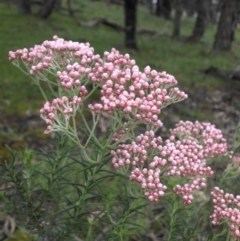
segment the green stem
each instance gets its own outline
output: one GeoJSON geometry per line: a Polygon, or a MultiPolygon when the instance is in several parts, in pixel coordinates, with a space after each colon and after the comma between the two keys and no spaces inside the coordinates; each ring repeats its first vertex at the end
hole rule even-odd
{"type": "Polygon", "coordinates": [[[92,164],[96,164],[96,162],[91,159],[88,155],[85,149],[81,144],[77,136],[77,134],[73,133],[71,134],[75,134],[75,138],[74,138],[66,132],[67,137],[71,140],[80,148],[85,159],[87,161],[92,164]]]}
{"type": "Polygon", "coordinates": [[[97,166],[96,166],[89,172],[89,176],[88,174],[87,177],[84,182],[85,182],[84,185],[85,187],[83,188],[80,196],[79,199],[76,204],[71,207],[74,208],[75,208],[74,213],[74,220],[77,220],[79,215],[82,210],[83,208],[84,210],[85,195],[89,193],[89,191],[88,189],[93,177],[97,172],[97,166]]]}
{"type": "Polygon", "coordinates": [[[95,139],[97,139],[94,135],[95,130],[99,120],[100,116],[98,115],[96,120],[94,120],[94,115],[93,118],[93,122],[94,124],[87,140],[85,144],[84,149],[86,148],[88,144],[92,137],[95,139]]]}
{"type": "Polygon", "coordinates": [[[88,230],[87,234],[86,241],[92,241],[92,224],[89,224],[88,226],[88,230]]]}
{"type": "MultiPolygon", "coordinates": [[[[89,94],[85,97],[85,102],[88,98],[92,97],[91,96],[95,91],[98,87],[96,84],[95,87],[94,85],[91,91],[89,92],[91,93],[87,93],[89,94]]],[[[87,85],[87,83],[84,84],[87,85]]]]}
{"type": "Polygon", "coordinates": [[[167,241],[172,241],[170,240],[174,241],[174,233],[176,218],[176,214],[178,207],[178,202],[174,197],[172,198],[173,204],[172,206],[171,204],[170,222],[168,236],[167,241]]]}
{"type": "MultiPolygon", "coordinates": [[[[29,75],[29,73],[23,70],[19,65],[15,64],[15,66],[19,68],[20,70],[21,71],[25,74],[30,76],[30,78],[36,83],[39,88],[43,97],[44,97],[45,101],[49,101],[48,100],[44,92],[39,83],[39,80],[35,78],[31,75],[29,75]]],[[[24,62],[25,67],[27,68],[26,64],[24,62]]]]}
{"type": "Polygon", "coordinates": [[[37,80],[36,84],[38,87],[42,95],[46,102],[48,101],[48,100],[40,84],[39,85],[39,80],[37,80]]]}
{"type": "MultiPolygon", "coordinates": [[[[84,124],[89,134],[90,133],[92,132],[92,131],[89,126],[86,120],[84,115],[82,114],[81,116],[84,124]]],[[[93,138],[95,142],[95,144],[98,148],[102,149],[102,147],[95,135],[92,135],[93,138]]]]}
{"type": "Polygon", "coordinates": [[[51,81],[47,81],[48,86],[53,96],[56,96],[56,94],[52,87],[51,83],[49,82],[51,81]]]}
{"type": "Polygon", "coordinates": [[[71,118],[73,119],[73,127],[72,127],[69,125],[67,125],[68,121],[67,122],[65,118],[64,124],[65,124],[64,126],[60,120],[56,120],[57,123],[60,128],[59,127],[59,131],[63,132],[68,138],[80,148],[85,159],[87,161],[92,164],[93,164],[97,163],[90,159],[84,147],[82,146],[77,134],[76,124],[75,122],[75,118],[71,118]]]}

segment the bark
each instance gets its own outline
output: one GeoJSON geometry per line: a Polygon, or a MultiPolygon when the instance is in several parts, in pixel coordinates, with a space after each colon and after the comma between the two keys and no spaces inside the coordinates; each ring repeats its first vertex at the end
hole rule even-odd
{"type": "Polygon", "coordinates": [[[40,12],[40,17],[44,19],[48,18],[52,13],[55,5],[56,4],[56,0],[44,0],[42,8],[40,12]]]}
{"type": "Polygon", "coordinates": [[[56,0],[55,7],[56,11],[58,11],[59,12],[62,7],[62,0],[56,0]]]}
{"type": "Polygon", "coordinates": [[[171,4],[170,0],[157,0],[156,9],[156,15],[158,16],[162,16],[166,19],[168,20],[171,19],[171,4]]]}
{"type": "Polygon", "coordinates": [[[152,0],[145,0],[145,4],[149,10],[150,14],[153,14],[153,4],[152,0]]]}
{"type": "Polygon", "coordinates": [[[179,37],[180,33],[181,18],[183,11],[183,0],[176,0],[175,10],[174,23],[173,32],[172,37],[176,38],[179,37]]]}
{"type": "Polygon", "coordinates": [[[194,41],[195,42],[200,40],[204,34],[208,21],[208,0],[197,0],[196,3],[197,17],[193,31],[192,35],[189,38],[190,41],[194,41]]]}
{"type": "Polygon", "coordinates": [[[211,66],[211,67],[205,70],[204,71],[205,74],[213,75],[213,76],[222,78],[226,78],[232,80],[239,80],[240,82],[240,73],[239,68],[238,68],[234,70],[223,70],[213,66],[211,66]]]}
{"type": "Polygon", "coordinates": [[[188,17],[193,17],[194,14],[196,9],[196,1],[198,0],[184,0],[184,8],[188,17]]]}
{"type": "Polygon", "coordinates": [[[155,14],[156,16],[160,16],[161,14],[161,0],[157,0],[156,5],[156,10],[155,14]]]}
{"type": "Polygon", "coordinates": [[[162,4],[163,8],[163,14],[164,18],[170,20],[171,18],[171,13],[172,7],[171,9],[171,4],[170,0],[162,0],[163,6],[162,4]]]}
{"type": "Polygon", "coordinates": [[[19,13],[24,14],[31,14],[31,5],[30,0],[19,0],[18,7],[18,9],[19,13]]]}
{"type": "Polygon", "coordinates": [[[79,22],[79,25],[85,27],[95,27],[101,24],[105,25],[106,26],[110,27],[117,31],[125,31],[124,27],[110,20],[103,18],[96,18],[92,20],[87,22],[79,22]]]}
{"type": "Polygon", "coordinates": [[[136,50],[138,49],[137,45],[136,34],[136,27],[137,9],[137,0],[125,0],[124,2],[125,20],[125,47],[128,48],[136,50]]]}
{"type": "MultiPolygon", "coordinates": [[[[87,22],[82,22],[84,21],[77,22],[79,26],[92,28],[97,26],[101,24],[109,27],[117,31],[124,31],[125,33],[125,28],[122,26],[110,20],[103,18],[96,18],[92,20],[87,22]]],[[[145,28],[137,28],[136,30],[136,34],[147,34],[157,36],[163,35],[163,33],[160,33],[154,30],[145,28]]]]}
{"type": "Polygon", "coordinates": [[[231,49],[231,46],[234,39],[234,33],[237,25],[240,5],[239,0],[224,0],[222,7],[221,15],[220,20],[218,26],[217,32],[215,36],[215,40],[213,46],[213,50],[216,51],[227,51],[231,49]]]}
{"type": "Polygon", "coordinates": [[[218,19],[219,5],[221,4],[217,3],[213,3],[212,0],[209,4],[209,20],[212,24],[216,24],[218,23],[218,19]]]}
{"type": "Polygon", "coordinates": [[[67,0],[67,4],[69,16],[73,17],[74,15],[74,10],[72,8],[72,4],[71,0],[67,0]]]}

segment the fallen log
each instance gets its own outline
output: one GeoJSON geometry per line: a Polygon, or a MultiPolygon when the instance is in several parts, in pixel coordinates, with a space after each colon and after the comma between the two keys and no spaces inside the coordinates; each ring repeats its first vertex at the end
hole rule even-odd
{"type": "Polygon", "coordinates": [[[83,21],[78,22],[79,25],[83,27],[91,27],[89,28],[95,27],[101,24],[108,26],[118,31],[124,31],[124,27],[123,27],[120,25],[110,20],[103,18],[96,18],[92,20],[87,22],[81,22],[83,21]]]}
{"type": "Polygon", "coordinates": [[[160,33],[156,31],[151,29],[143,28],[137,28],[136,32],[139,34],[146,34],[155,35],[160,33]]]}
{"type": "MultiPolygon", "coordinates": [[[[102,24],[106,26],[110,27],[117,31],[125,31],[125,27],[122,26],[108,19],[104,18],[96,18],[92,20],[87,22],[79,21],[78,24],[83,27],[88,27],[92,28],[102,24]]],[[[139,34],[145,34],[156,35],[160,34],[160,35],[162,34],[154,30],[145,28],[137,28],[136,33],[139,34]]]]}
{"type": "Polygon", "coordinates": [[[240,66],[236,66],[238,67],[234,69],[236,70],[223,70],[213,66],[209,67],[208,69],[204,70],[204,73],[207,74],[215,76],[215,77],[226,78],[230,80],[240,80],[240,66]]]}

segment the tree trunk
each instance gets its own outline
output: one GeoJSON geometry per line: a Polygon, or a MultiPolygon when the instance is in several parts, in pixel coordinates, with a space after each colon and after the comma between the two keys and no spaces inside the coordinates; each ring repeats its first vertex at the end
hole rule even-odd
{"type": "Polygon", "coordinates": [[[239,4],[240,6],[239,0],[224,0],[222,7],[221,15],[220,20],[218,26],[217,32],[215,36],[215,40],[213,46],[213,50],[218,51],[226,51],[231,49],[231,46],[234,39],[234,34],[237,24],[238,20],[238,16],[240,8],[239,4]]]}
{"type": "Polygon", "coordinates": [[[74,15],[74,10],[72,8],[72,4],[71,0],[67,0],[68,12],[70,17],[73,17],[74,15]]]}
{"type": "Polygon", "coordinates": [[[163,15],[165,19],[170,20],[171,18],[171,13],[172,7],[171,9],[171,4],[170,0],[162,0],[163,11],[163,15]]]}
{"type": "Polygon", "coordinates": [[[125,0],[124,8],[125,14],[125,47],[128,48],[136,50],[138,49],[137,45],[136,36],[136,25],[137,7],[137,0],[125,0]]]}
{"type": "Polygon", "coordinates": [[[183,0],[176,0],[175,10],[174,23],[173,32],[172,37],[176,38],[179,37],[180,33],[181,18],[183,11],[183,0]]]}
{"type": "Polygon", "coordinates": [[[166,19],[168,20],[171,19],[171,4],[170,0],[157,0],[156,7],[156,15],[158,16],[162,16],[166,19]]]}
{"type": "Polygon", "coordinates": [[[193,17],[194,14],[196,9],[196,1],[198,0],[184,0],[184,10],[185,10],[188,17],[193,17]]]}
{"type": "Polygon", "coordinates": [[[157,0],[156,5],[156,9],[155,14],[156,16],[160,16],[161,14],[161,0],[157,0]]]}
{"type": "Polygon", "coordinates": [[[220,3],[213,3],[212,0],[209,4],[209,21],[213,24],[217,24],[218,22],[218,15],[219,7],[220,3]]]}
{"type": "Polygon", "coordinates": [[[56,11],[60,12],[59,11],[61,10],[62,4],[62,0],[56,0],[55,7],[56,11]]]}
{"type": "Polygon", "coordinates": [[[40,13],[40,17],[44,19],[48,18],[51,14],[54,8],[56,1],[57,0],[44,0],[42,8],[40,13]]]}
{"type": "Polygon", "coordinates": [[[199,41],[202,37],[206,28],[208,21],[208,0],[197,0],[196,3],[197,17],[192,35],[189,38],[190,41],[199,41]]]}
{"type": "Polygon", "coordinates": [[[145,0],[145,4],[149,10],[150,14],[153,14],[153,4],[152,0],[145,0]]]}
{"type": "Polygon", "coordinates": [[[18,7],[18,9],[19,13],[24,14],[31,14],[31,5],[30,0],[19,0],[18,7]]]}

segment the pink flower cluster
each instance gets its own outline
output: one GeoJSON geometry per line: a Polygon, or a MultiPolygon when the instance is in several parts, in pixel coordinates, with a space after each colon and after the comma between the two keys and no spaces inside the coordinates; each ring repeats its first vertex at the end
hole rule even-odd
{"type": "Polygon", "coordinates": [[[114,48],[109,52],[105,52],[103,58],[94,54],[94,50],[89,43],[81,43],[65,40],[54,35],[53,41],[45,41],[40,45],[36,45],[28,50],[26,48],[13,52],[9,51],[9,61],[15,62],[21,60],[28,69],[31,75],[35,75],[38,79],[45,74],[40,72],[45,71],[50,72],[55,75],[60,82],[60,86],[66,90],[69,98],[78,95],[78,91],[86,90],[88,83],[92,84],[101,88],[101,97],[99,102],[88,106],[90,110],[96,114],[106,114],[110,116],[115,113],[126,116],[129,121],[134,121],[152,125],[157,127],[161,127],[162,123],[159,119],[161,109],[168,105],[183,100],[188,96],[177,88],[167,89],[172,86],[177,84],[176,78],[164,72],[158,72],[147,66],[142,73],[132,58],[131,60],[129,54],[122,55],[114,48]]]}
{"type": "Polygon", "coordinates": [[[177,195],[182,197],[184,204],[188,205],[189,203],[190,205],[193,200],[193,196],[192,194],[194,190],[199,190],[206,187],[206,178],[196,178],[196,179],[192,181],[189,183],[187,183],[182,186],[178,185],[175,186],[173,190],[177,195]]]}
{"type": "MultiPolygon", "coordinates": [[[[122,128],[116,132],[114,134],[112,138],[112,140],[116,142],[117,141],[125,135],[126,133],[125,129],[127,129],[127,125],[124,125],[124,128],[122,128]]],[[[123,139],[122,142],[125,142],[126,140],[127,139],[123,139]]]]}
{"type": "Polygon", "coordinates": [[[232,159],[233,163],[235,163],[240,164],[240,156],[233,156],[232,159]]]}
{"type": "Polygon", "coordinates": [[[112,49],[111,53],[105,53],[106,60],[101,64],[97,62],[89,75],[89,76],[93,82],[101,83],[101,102],[99,103],[89,105],[90,109],[97,114],[102,113],[106,113],[110,115],[116,111],[120,111],[127,116],[138,121],[142,121],[148,124],[151,124],[157,127],[161,127],[162,123],[159,119],[159,115],[165,106],[184,99],[188,96],[177,88],[170,89],[169,95],[166,88],[176,84],[177,82],[174,77],[164,72],[161,73],[153,70],[148,66],[145,68],[143,73],[139,71],[139,69],[134,60],[130,60],[129,55],[121,55],[117,50],[112,49]]]}
{"type": "Polygon", "coordinates": [[[226,222],[229,226],[233,237],[240,238],[240,195],[237,195],[235,198],[233,194],[226,193],[222,190],[217,187],[215,187],[211,194],[213,196],[214,210],[213,214],[210,217],[214,225],[219,225],[224,222],[226,222]]]}
{"type": "Polygon", "coordinates": [[[226,140],[223,136],[221,130],[217,129],[215,126],[210,123],[206,122],[201,123],[197,121],[193,123],[194,122],[186,121],[180,121],[173,130],[170,130],[170,131],[172,135],[176,135],[180,138],[186,137],[187,136],[191,136],[195,137],[198,141],[203,141],[202,145],[204,149],[204,153],[203,154],[205,158],[211,158],[217,155],[227,155],[227,144],[226,140]]]}
{"type": "Polygon", "coordinates": [[[160,197],[164,196],[166,189],[167,191],[167,186],[163,185],[160,181],[160,175],[161,171],[159,168],[151,169],[143,168],[142,170],[138,168],[135,168],[132,172],[130,178],[131,181],[137,182],[141,184],[141,187],[144,192],[145,196],[151,201],[153,201],[157,202],[159,198],[160,197]]]}
{"type": "MultiPolygon", "coordinates": [[[[78,69],[79,73],[84,73],[88,72],[88,67],[94,62],[92,61],[96,61],[101,57],[98,55],[94,55],[94,50],[89,43],[80,43],[71,41],[67,41],[54,35],[53,41],[45,41],[40,45],[36,45],[28,50],[26,48],[15,51],[16,52],[10,51],[9,54],[9,60],[13,62],[18,60],[19,58],[29,67],[30,75],[35,75],[42,71],[50,68],[53,69],[64,67],[73,63],[78,62],[82,67],[78,69]]],[[[76,75],[76,70],[71,71],[69,69],[70,73],[69,75],[75,77],[76,75]]],[[[59,79],[61,76],[59,73],[59,79]]]]}
{"type": "Polygon", "coordinates": [[[56,75],[59,80],[60,80],[61,86],[63,88],[70,90],[74,88],[78,88],[82,85],[82,81],[88,74],[91,70],[92,69],[88,67],[84,67],[77,63],[72,64],[74,65],[67,65],[66,67],[66,71],[58,71],[56,75]]]}
{"type": "MultiPolygon", "coordinates": [[[[112,150],[111,153],[112,157],[113,155],[112,162],[115,168],[117,168],[121,167],[125,165],[140,166],[144,164],[148,158],[148,150],[149,148],[154,149],[160,151],[162,148],[161,143],[162,145],[162,141],[161,136],[157,138],[153,136],[155,135],[153,131],[148,131],[136,137],[136,142],[134,141],[130,144],[121,144],[119,145],[117,150],[112,150]]],[[[163,161],[162,165],[166,164],[164,160],[163,161]]],[[[159,162],[160,164],[160,160],[158,160],[159,162]]]]}
{"type": "Polygon", "coordinates": [[[170,139],[166,140],[165,144],[162,149],[161,156],[165,157],[168,161],[169,165],[166,171],[167,175],[174,176],[180,176],[182,177],[204,175],[211,176],[213,173],[210,167],[205,167],[204,154],[204,150],[202,145],[194,138],[190,136],[184,139],[180,140],[176,140],[175,136],[171,136],[170,139]]]}
{"type": "Polygon", "coordinates": [[[64,95],[62,98],[58,98],[54,99],[51,103],[47,102],[45,103],[43,108],[40,109],[41,116],[45,121],[47,127],[44,133],[49,134],[50,132],[60,130],[60,128],[66,128],[69,124],[69,118],[75,116],[76,112],[79,108],[79,105],[83,104],[82,103],[82,98],[75,95],[71,101],[66,97],[64,95]]]}
{"type": "Polygon", "coordinates": [[[136,140],[128,144],[120,144],[117,149],[118,150],[111,151],[112,158],[112,162],[115,168],[120,168],[124,166],[128,166],[133,169],[131,173],[130,180],[140,183],[142,188],[149,199],[155,201],[162,196],[166,188],[161,186],[159,177],[155,180],[157,173],[163,177],[165,181],[172,176],[181,178],[182,180],[189,181],[182,186],[178,185],[173,188],[173,190],[177,195],[182,197],[185,204],[191,204],[193,197],[192,192],[206,186],[206,177],[214,174],[210,167],[206,166],[206,157],[213,157],[221,154],[225,154],[227,150],[226,141],[222,136],[221,131],[208,123],[204,123],[180,122],[175,129],[171,130],[171,135],[164,143],[160,137],[155,137],[154,131],[149,131],[136,137],[136,140]],[[152,173],[154,173],[154,179],[153,177],[152,173]],[[180,135],[181,139],[178,138],[180,135]]]}

